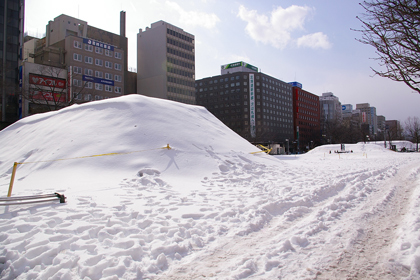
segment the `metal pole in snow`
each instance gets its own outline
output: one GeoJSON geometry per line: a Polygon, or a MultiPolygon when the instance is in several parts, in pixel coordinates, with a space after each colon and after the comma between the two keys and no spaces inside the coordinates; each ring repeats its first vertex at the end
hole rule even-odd
{"type": "Polygon", "coordinates": [[[14,162],[13,169],[11,177],[11,180],[9,186],[8,195],[6,196],[10,197],[12,192],[13,185],[16,171],[18,163],[16,162],[14,162]]]}

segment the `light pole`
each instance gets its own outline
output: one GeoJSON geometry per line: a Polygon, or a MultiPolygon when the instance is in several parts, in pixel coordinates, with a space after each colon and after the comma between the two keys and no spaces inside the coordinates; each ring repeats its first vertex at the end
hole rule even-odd
{"type": "Polygon", "coordinates": [[[285,139],[287,143],[287,156],[289,153],[289,139],[285,139]]]}

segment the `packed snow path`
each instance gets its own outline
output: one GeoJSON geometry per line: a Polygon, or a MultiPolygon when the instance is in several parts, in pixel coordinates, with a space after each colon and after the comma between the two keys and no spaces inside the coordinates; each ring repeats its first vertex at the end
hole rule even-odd
{"type": "MultiPolygon", "coordinates": [[[[394,262],[392,246],[397,240],[398,232],[405,215],[409,210],[411,195],[419,185],[418,176],[420,169],[419,163],[390,166],[385,165],[369,168],[369,160],[355,169],[339,172],[328,165],[325,174],[310,174],[314,184],[321,186],[309,199],[302,198],[290,203],[280,203],[275,206],[274,217],[265,228],[244,236],[240,234],[223,238],[201,253],[197,253],[172,267],[161,276],[151,277],[153,279],[269,279],[400,279],[413,274],[416,279],[418,271],[410,272],[410,267],[394,262]]],[[[309,168],[303,160],[298,162],[304,169],[309,168]]],[[[409,248],[411,244],[405,243],[401,250],[409,248]]]]}

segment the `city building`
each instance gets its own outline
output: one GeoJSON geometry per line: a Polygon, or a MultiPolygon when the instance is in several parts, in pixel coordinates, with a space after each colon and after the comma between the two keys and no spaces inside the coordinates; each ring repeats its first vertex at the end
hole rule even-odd
{"type": "Polygon", "coordinates": [[[1,65],[0,78],[1,83],[0,90],[1,91],[0,98],[1,105],[0,108],[1,113],[0,128],[1,129],[18,120],[21,116],[21,102],[19,92],[20,79],[19,75],[22,58],[20,55],[22,53],[24,32],[24,14],[25,0],[9,0],[0,2],[0,12],[1,16],[0,27],[1,32],[0,37],[1,42],[0,61],[1,65]]]}
{"type": "Polygon", "coordinates": [[[302,84],[297,82],[292,82],[291,85],[292,85],[293,99],[294,133],[294,139],[297,143],[298,151],[302,151],[312,149],[316,145],[320,144],[321,135],[320,124],[320,107],[319,96],[316,95],[302,89],[302,84]]]}
{"type": "Polygon", "coordinates": [[[334,94],[330,92],[327,92],[322,94],[319,98],[320,105],[321,125],[321,134],[323,139],[323,143],[336,143],[338,136],[336,132],[338,126],[341,125],[342,117],[342,107],[338,97],[334,96],[334,94]]]}
{"type": "Polygon", "coordinates": [[[386,120],[385,116],[379,115],[377,117],[377,132],[375,140],[382,140],[384,139],[384,135],[386,127],[386,120]]]}
{"type": "Polygon", "coordinates": [[[373,137],[377,134],[377,130],[378,126],[377,125],[377,120],[376,109],[375,107],[371,107],[369,103],[362,103],[360,104],[356,104],[356,109],[360,110],[362,115],[362,124],[366,124],[369,125],[369,135],[373,137]]]}
{"type": "Polygon", "coordinates": [[[385,122],[386,136],[386,140],[388,141],[397,140],[401,140],[402,138],[402,129],[400,123],[400,121],[396,120],[386,120],[385,122]]]}
{"type": "Polygon", "coordinates": [[[292,85],[258,71],[258,68],[243,62],[239,62],[221,66],[221,75],[200,79],[195,82],[196,88],[196,96],[197,104],[205,107],[213,114],[225,124],[237,133],[252,143],[259,144],[281,144],[284,148],[288,143],[292,149],[292,142],[294,138],[293,127],[293,108],[292,85]]]}
{"type": "Polygon", "coordinates": [[[171,100],[191,104],[195,104],[195,40],[194,35],[186,32],[182,29],[163,21],[159,21],[152,24],[144,30],[140,29],[137,35],[137,93],[148,96],[171,100]]]}
{"type": "MultiPolygon", "coordinates": [[[[31,74],[41,75],[43,79],[48,79],[52,81],[59,79],[62,72],[67,71],[66,95],[64,99],[60,99],[61,107],[74,103],[79,103],[121,96],[126,93],[128,72],[127,67],[127,39],[125,35],[125,11],[120,12],[120,35],[116,34],[91,26],[85,21],[62,14],[46,25],[46,37],[33,41],[29,39],[24,49],[33,50],[33,53],[28,53],[29,57],[33,57],[39,69],[31,74]],[[61,71],[52,71],[57,68],[64,70],[61,71]]],[[[29,115],[43,110],[38,100],[44,99],[46,112],[51,102],[57,103],[53,90],[44,93],[22,92],[25,98],[24,115],[29,115]],[[54,99],[52,101],[44,98],[44,94],[54,99]]],[[[30,65],[31,69],[34,69],[34,65],[30,65]]],[[[30,79],[27,75],[24,79],[30,79]]]]}
{"type": "Polygon", "coordinates": [[[319,98],[321,113],[321,122],[341,122],[342,118],[342,107],[338,97],[334,96],[334,94],[330,92],[326,92],[328,93],[323,93],[319,98]]]}
{"type": "Polygon", "coordinates": [[[343,104],[342,107],[342,137],[341,141],[348,143],[356,143],[363,140],[366,134],[364,131],[365,127],[362,127],[361,118],[361,111],[357,109],[353,109],[353,106],[350,104],[343,104]]]}

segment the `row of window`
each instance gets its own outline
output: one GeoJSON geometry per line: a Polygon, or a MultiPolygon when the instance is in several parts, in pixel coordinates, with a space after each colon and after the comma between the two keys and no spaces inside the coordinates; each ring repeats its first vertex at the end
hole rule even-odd
{"type": "Polygon", "coordinates": [[[178,32],[174,31],[170,29],[167,29],[167,34],[169,34],[176,37],[191,43],[193,42],[193,38],[189,37],[178,32]]]}
{"type": "MultiPolygon", "coordinates": [[[[82,67],[74,66],[73,69],[73,73],[82,75],[84,73],[84,75],[93,77],[94,76],[99,78],[103,78],[104,76],[102,71],[99,71],[95,70],[95,72],[91,69],[85,68],[83,73],[83,71],[82,67]]],[[[116,80],[114,81],[121,82],[122,80],[122,76],[120,75],[108,73],[105,72],[105,79],[112,80],[116,80]]]]}
{"type": "Polygon", "coordinates": [[[299,91],[299,95],[300,95],[306,98],[307,99],[316,100],[314,101],[319,100],[319,96],[317,96],[303,92],[304,91],[299,91]]]}
{"type": "Polygon", "coordinates": [[[301,110],[300,108],[297,109],[298,113],[314,116],[315,116],[319,115],[310,111],[305,110],[301,110]]]}
{"type": "Polygon", "coordinates": [[[176,93],[178,94],[190,96],[193,96],[194,92],[189,90],[179,88],[175,87],[167,87],[168,92],[176,93]]]}
{"type": "Polygon", "coordinates": [[[194,78],[194,73],[193,73],[179,69],[174,68],[170,67],[167,67],[167,72],[180,75],[186,77],[190,78],[194,78]]]}
{"type": "Polygon", "coordinates": [[[192,87],[194,87],[194,82],[185,80],[183,79],[177,78],[170,76],[168,76],[167,79],[168,82],[176,83],[176,84],[192,87]]]}
{"type": "MultiPolygon", "coordinates": [[[[263,93],[266,93],[270,95],[273,95],[280,98],[284,98],[286,97],[282,97],[282,95],[278,93],[274,93],[270,91],[263,89],[263,93]]],[[[288,91],[279,89],[280,88],[273,88],[270,86],[269,88],[272,90],[276,90],[279,92],[285,94],[283,95],[292,94],[288,91]]],[[[237,83],[230,83],[231,88],[232,87],[236,86],[240,86],[240,82],[235,82],[237,83]]],[[[223,85],[220,85],[219,87],[220,89],[229,87],[229,84],[227,83],[223,85]]],[[[206,87],[202,88],[200,88],[200,92],[204,90],[205,91],[207,91],[209,89],[206,87]]],[[[217,86],[213,86],[215,87],[210,87],[209,90],[217,89],[217,86]]],[[[249,84],[245,81],[244,83],[243,81],[243,85],[246,86],[249,84]]],[[[260,82],[256,82],[256,86],[260,86],[260,82]]],[[[199,86],[201,86],[204,84],[201,82],[200,81],[199,86]]],[[[227,77],[224,81],[225,82],[227,81],[227,77]]],[[[263,87],[267,85],[265,84],[263,84],[263,87]]],[[[197,88],[197,83],[195,85],[197,88]]]]}
{"type": "Polygon", "coordinates": [[[192,61],[195,61],[195,56],[190,54],[173,49],[168,47],[167,49],[167,53],[175,55],[192,61]]]}
{"type": "Polygon", "coordinates": [[[93,89],[93,83],[94,85],[95,90],[99,90],[102,91],[105,89],[105,91],[109,92],[122,93],[122,88],[117,86],[104,85],[104,84],[89,82],[85,82],[81,80],[77,79],[73,79],[73,86],[78,87],[83,87],[89,89],[93,89]]]}
{"type": "MultiPolygon", "coordinates": [[[[95,53],[100,54],[105,54],[105,56],[111,57],[115,56],[114,57],[118,59],[122,59],[122,53],[120,52],[113,51],[99,47],[95,47],[95,53]]],[[[84,48],[86,51],[93,52],[94,47],[93,46],[88,44],[84,44],[84,48]]],[[[74,43],[74,48],[81,49],[82,49],[82,43],[79,41],[75,40],[74,43]]]]}
{"type": "MultiPolygon", "coordinates": [[[[266,78],[263,76],[261,80],[266,81],[280,87],[280,88],[277,88],[264,83],[262,83],[262,86],[276,91],[281,92],[288,94],[291,94],[291,86],[288,84],[281,82],[276,81],[266,78]],[[284,89],[286,90],[281,90],[282,87],[284,89]]],[[[200,86],[210,84],[216,83],[220,82],[220,83],[229,81],[229,77],[223,77],[225,78],[216,79],[208,81],[200,82],[199,84],[200,86]]],[[[232,76],[230,78],[231,81],[240,79],[240,78],[240,75],[232,76]]],[[[248,75],[243,75],[243,79],[248,79],[248,75]]],[[[260,75],[256,75],[256,80],[260,79],[260,75]]],[[[260,86],[260,82],[256,82],[256,86],[260,86]]]]}
{"type": "MultiPolygon", "coordinates": [[[[92,98],[92,94],[77,94],[74,99],[77,100],[91,101],[93,100],[92,98]]],[[[109,97],[99,95],[95,95],[94,98],[94,100],[97,100],[108,99],[109,97]]]]}
{"type": "Polygon", "coordinates": [[[169,57],[167,58],[167,62],[172,63],[172,64],[180,66],[194,70],[195,67],[194,64],[189,63],[179,60],[169,57]]]}
{"type": "Polygon", "coordinates": [[[167,38],[167,43],[181,48],[192,52],[194,48],[191,46],[180,42],[176,40],[170,39],[172,38],[167,38]]]}
{"type": "MultiPolygon", "coordinates": [[[[122,65],[118,63],[114,63],[107,61],[105,61],[105,67],[109,69],[112,69],[114,64],[114,69],[120,71],[122,70],[122,65]]],[[[82,62],[82,55],[80,54],[74,53],[73,56],[73,58],[75,61],[82,62]]],[[[88,64],[93,64],[93,58],[89,56],[85,56],[84,58],[84,62],[88,64]]],[[[95,65],[103,67],[102,66],[104,65],[104,61],[101,59],[96,58],[95,61],[95,65]]]]}
{"type": "MultiPolygon", "coordinates": [[[[288,89],[290,90],[292,86],[290,84],[279,82],[275,80],[267,78],[263,76],[262,75],[262,80],[264,81],[268,81],[266,82],[271,83],[277,86],[279,86],[283,88],[288,89]]],[[[258,76],[257,77],[258,79],[258,76]]]]}

